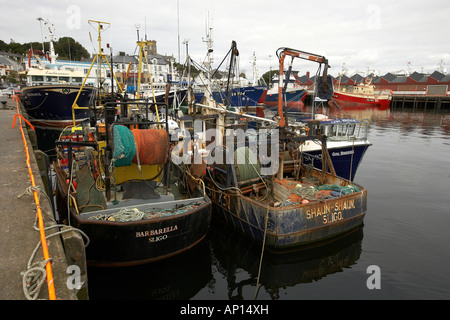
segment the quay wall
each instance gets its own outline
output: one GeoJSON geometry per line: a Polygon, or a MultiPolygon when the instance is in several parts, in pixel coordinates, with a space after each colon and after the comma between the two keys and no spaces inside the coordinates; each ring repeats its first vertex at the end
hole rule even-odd
{"type": "MultiPolygon", "coordinates": [[[[0,97],[2,101],[7,101],[0,106],[0,226],[0,289],[0,300],[27,300],[23,285],[23,277],[21,273],[28,270],[28,264],[33,252],[40,242],[40,232],[34,229],[34,225],[38,226],[36,206],[32,193],[26,194],[27,187],[32,186],[27,164],[26,152],[21,133],[20,125],[16,103],[10,98],[0,97]],[[14,129],[12,123],[16,119],[14,129]]],[[[49,255],[52,260],[51,264],[56,300],[77,300],[80,292],[75,289],[69,289],[68,278],[72,275],[67,273],[68,267],[65,249],[60,235],[55,235],[47,240],[49,255]]],[[[29,150],[30,158],[30,165],[36,184],[41,190],[45,190],[44,184],[39,173],[39,169],[29,136],[23,119],[22,125],[29,150]]],[[[39,198],[45,228],[55,225],[52,206],[45,194],[41,194],[39,198]]],[[[49,295],[47,281],[45,281],[36,297],[38,299],[49,300],[49,295]]],[[[42,246],[39,246],[32,262],[43,263],[42,246]]],[[[58,231],[57,227],[45,231],[46,237],[58,231]]]]}
{"type": "Polygon", "coordinates": [[[390,106],[391,110],[399,110],[404,111],[408,110],[415,111],[431,111],[439,113],[442,112],[450,112],[450,96],[444,95],[429,95],[421,94],[423,95],[405,94],[394,94],[391,101],[390,106]]]}

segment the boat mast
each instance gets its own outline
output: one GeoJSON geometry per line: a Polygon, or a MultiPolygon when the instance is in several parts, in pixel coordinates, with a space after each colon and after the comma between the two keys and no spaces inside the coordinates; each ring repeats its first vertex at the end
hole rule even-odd
{"type": "Polygon", "coordinates": [[[206,36],[206,40],[203,39],[203,42],[206,42],[207,48],[207,55],[206,60],[204,64],[207,70],[207,86],[204,94],[208,97],[206,98],[211,98],[211,84],[212,78],[211,80],[212,72],[212,65],[214,61],[213,54],[213,47],[212,30],[213,28],[209,26],[209,22],[207,20],[206,36]]]}
{"type": "Polygon", "coordinates": [[[234,70],[235,66],[235,60],[238,55],[239,57],[239,51],[238,51],[236,42],[233,39],[231,47],[231,55],[230,60],[229,71],[228,75],[226,92],[227,96],[227,101],[226,106],[227,104],[227,109],[230,107],[231,103],[231,91],[229,87],[230,86],[231,74],[234,70]]]}
{"type": "MultiPolygon", "coordinates": [[[[89,23],[93,22],[98,24],[98,35],[99,51],[93,59],[89,69],[74,101],[72,105],[72,114],[73,126],[75,127],[76,123],[75,118],[75,109],[89,109],[89,107],[79,107],[77,104],[78,99],[84,87],[92,69],[96,60],[100,61],[97,63],[101,64],[102,59],[105,61],[111,71],[111,73],[117,83],[119,83],[115,75],[112,71],[112,68],[108,60],[101,47],[101,32],[103,29],[103,25],[110,25],[110,23],[106,22],[92,20],[88,20],[88,24],[89,23]]],[[[122,87],[118,86],[121,93],[124,94],[122,87]]]]}
{"type": "MultiPolygon", "coordinates": [[[[152,77],[149,66],[148,61],[146,50],[145,48],[152,42],[150,41],[137,41],[137,45],[139,46],[140,50],[139,58],[138,73],[138,81],[136,97],[138,99],[140,99],[140,87],[141,83],[142,61],[144,57],[147,68],[150,80],[150,86],[152,91],[153,101],[155,105],[157,119],[158,123],[160,120],[158,108],[156,104],[156,101],[154,89],[152,77]]],[[[161,128],[161,126],[159,123],[159,128],[161,128]]]]}
{"type": "Polygon", "coordinates": [[[252,65],[253,69],[253,86],[257,86],[258,84],[258,71],[256,65],[256,56],[254,51],[253,53],[252,65]]]}
{"type": "Polygon", "coordinates": [[[53,41],[54,41],[54,30],[52,30],[53,25],[52,23],[50,27],[50,23],[48,20],[46,22],[45,20],[45,24],[48,28],[49,35],[50,37],[49,41],[50,45],[50,50],[49,54],[50,60],[50,64],[53,65],[54,68],[56,68],[56,60],[58,56],[59,55],[55,53],[53,41]]]}

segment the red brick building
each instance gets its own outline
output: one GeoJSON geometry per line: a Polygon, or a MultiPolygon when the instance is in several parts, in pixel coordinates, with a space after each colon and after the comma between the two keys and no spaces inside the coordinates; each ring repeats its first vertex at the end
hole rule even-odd
{"type": "MultiPolygon", "coordinates": [[[[437,71],[436,71],[429,75],[421,73],[415,72],[408,76],[396,75],[389,73],[383,76],[373,77],[372,82],[375,86],[375,91],[410,92],[417,92],[418,94],[439,95],[446,95],[450,90],[450,75],[445,75],[437,71]]],[[[341,88],[346,87],[350,88],[355,85],[364,81],[366,79],[357,73],[350,78],[344,75],[339,78],[334,78],[334,86],[341,88]]],[[[297,77],[297,83],[306,86],[310,86],[314,81],[314,77],[310,78],[307,76],[297,77]]]]}

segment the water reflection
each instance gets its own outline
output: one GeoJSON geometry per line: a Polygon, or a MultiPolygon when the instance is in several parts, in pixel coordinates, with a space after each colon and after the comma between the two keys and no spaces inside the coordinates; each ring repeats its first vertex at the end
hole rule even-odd
{"type": "Polygon", "coordinates": [[[93,300],[110,299],[131,300],[129,299],[150,300],[186,300],[192,298],[197,292],[208,284],[212,280],[211,263],[208,242],[205,240],[190,250],[174,257],[161,261],[133,267],[109,268],[88,268],[88,276],[89,298],[93,300]]]}
{"type": "Polygon", "coordinates": [[[217,270],[226,278],[228,299],[253,299],[255,296],[243,296],[244,288],[251,288],[255,292],[259,272],[260,276],[257,297],[262,289],[273,300],[279,299],[281,288],[316,281],[330,274],[343,271],[343,269],[355,264],[360,257],[363,234],[363,226],[350,233],[329,243],[295,252],[279,254],[266,251],[264,252],[260,271],[261,246],[249,240],[245,236],[215,222],[215,232],[210,233],[210,240],[212,244],[212,250],[213,262],[217,270]],[[240,279],[235,275],[242,274],[241,270],[245,270],[248,275],[245,279],[240,279]]]}
{"type": "Polygon", "coordinates": [[[217,222],[213,222],[207,239],[191,250],[175,257],[159,262],[134,267],[112,268],[88,268],[89,299],[96,300],[123,299],[168,300],[185,300],[193,298],[202,288],[210,292],[226,292],[229,300],[255,299],[263,292],[273,300],[279,299],[280,289],[318,280],[330,274],[340,272],[357,262],[362,250],[363,226],[331,243],[291,253],[279,254],[264,252],[261,268],[258,293],[254,294],[258,278],[261,247],[244,236],[217,222]],[[226,287],[216,280],[220,277],[226,278],[226,287]],[[245,288],[250,289],[253,295],[247,296],[243,293],[245,288]]]}
{"type": "Polygon", "coordinates": [[[369,189],[369,203],[365,226],[344,238],[317,248],[281,255],[265,252],[262,260],[258,291],[256,290],[261,252],[261,246],[213,220],[207,237],[200,245],[183,254],[161,262],[132,268],[102,269],[89,269],[89,299],[149,299],[158,300],[213,299],[253,300],[257,293],[257,299],[298,299],[302,297],[297,288],[303,284],[330,278],[334,281],[322,281],[317,287],[320,292],[320,298],[335,299],[332,293],[336,290],[346,291],[349,298],[391,298],[448,296],[449,280],[445,272],[449,260],[447,247],[448,239],[448,189],[450,178],[448,174],[448,147],[450,135],[450,114],[418,113],[373,109],[345,110],[345,114],[335,108],[323,109],[330,116],[347,116],[360,120],[369,119],[371,123],[369,138],[374,144],[369,150],[358,175],[358,180],[369,189]],[[367,290],[361,283],[365,283],[365,273],[362,277],[359,271],[374,263],[383,267],[383,289],[377,292],[367,290]],[[364,251],[362,250],[363,232],[364,236],[364,251]],[[399,139],[405,139],[403,144],[399,143],[399,139]]]}
{"type": "MultiPolygon", "coordinates": [[[[409,112],[392,110],[382,110],[375,108],[353,109],[346,109],[342,110],[335,107],[326,106],[318,109],[322,112],[330,117],[348,117],[360,120],[368,119],[379,129],[390,129],[395,128],[399,130],[402,134],[407,135],[414,133],[418,134],[420,137],[425,138],[440,136],[445,139],[450,139],[450,114],[430,112],[409,112]]],[[[311,112],[311,107],[307,107],[307,112],[311,112]]]]}

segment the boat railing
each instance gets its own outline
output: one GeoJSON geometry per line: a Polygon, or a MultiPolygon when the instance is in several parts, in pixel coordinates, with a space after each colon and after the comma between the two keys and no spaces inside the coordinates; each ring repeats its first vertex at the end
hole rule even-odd
{"type": "MultiPolygon", "coordinates": [[[[105,103],[100,109],[104,109],[104,112],[114,119],[121,119],[120,124],[137,124],[141,125],[146,124],[165,124],[166,122],[165,115],[163,118],[162,114],[165,114],[168,107],[165,102],[155,102],[148,98],[143,99],[125,99],[122,101],[110,101],[105,103]],[[155,114],[152,109],[153,108],[157,115],[157,121],[149,120],[151,115],[155,114]],[[133,119],[128,121],[125,119],[133,119]],[[163,112],[160,111],[164,108],[163,112]],[[116,118],[116,114],[119,116],[116,118]]],[[[108,119],[110,124],[117,120],[108,119]]]]}
{"type": "Polygon", "coordinates": [[[335,119],[315,120],[314,119],[308,120],[308,117],[296,117],[294,124],[301,125],[309,128],[309,132],[319,132],[328,136],[328,141],[356,141],[367,140],[368,134],[368,129],[370,121],[367,119],[361,121],[354,119],[339,118],[335,119]]]}

